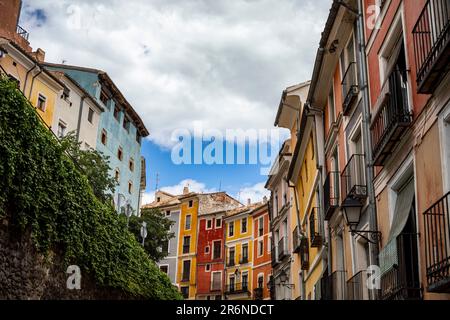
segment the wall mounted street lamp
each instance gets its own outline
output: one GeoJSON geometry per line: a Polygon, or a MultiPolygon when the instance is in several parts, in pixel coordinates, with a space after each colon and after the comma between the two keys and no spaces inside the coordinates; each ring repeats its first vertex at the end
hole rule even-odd
{"type": "Polygon", "coordinates": [[[289,280],[288,279],[287,275],[285,271],[286,270],[281,270],[280,275],[279,273],[280,284],[283,286],[287,287],[291,289],[294,287],[294,284],[285,283],[289,280]]]}
{"type": "Polygon", "coordinates": [[[352,234],[356,234],[360,236],[364,239],[373,244],[377,244],[381,239],[381,232],[377,231],[363,230],[358,230],[356,229],[360,222],[361,218],[363,205],[361,201],[356,199],[352,199],[346,201],[342,206],[347,226],[349,227],[352,234]]]}

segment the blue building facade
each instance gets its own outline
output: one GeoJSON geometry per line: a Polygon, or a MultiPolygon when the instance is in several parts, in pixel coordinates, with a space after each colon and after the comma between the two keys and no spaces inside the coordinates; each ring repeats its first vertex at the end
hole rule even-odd
{"type": "Polygon", "coordinates": [[[114,196],[114,202],[118,212],[123,212],[130,210],[136,215],[139,211],[142,194],[145,190],[145,161],[141,155],[141,149],[142,139],[149,135],[148,131],[140,118],[107,74],[100,70],[65,65],[47,64],[48,69],[64,72],[72,78],[103,106],[105,110],[101,115],[97,137],[97,144],[96,149],[108,158],[111,170],[110,174],[118,181],[114,196]]]}

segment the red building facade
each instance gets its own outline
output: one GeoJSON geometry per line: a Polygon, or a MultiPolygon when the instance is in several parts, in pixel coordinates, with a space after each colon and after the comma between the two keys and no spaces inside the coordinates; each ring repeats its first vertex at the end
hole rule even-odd
{"type": "Polygon", "coordinates": [[[218,300],[222,299],[224,284],[224,247],[225,239],[223,217],[223,212],[202,215],[199,219],[197,263],[197,300],[218,300]]]}

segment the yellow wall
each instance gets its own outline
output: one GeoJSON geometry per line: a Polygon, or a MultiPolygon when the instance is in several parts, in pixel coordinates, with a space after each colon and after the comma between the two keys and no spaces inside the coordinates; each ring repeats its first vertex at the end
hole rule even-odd
{"type": "Polygon", "coordinates": [[[33,106],[37,107],[37,103],[39,94],[41,94],[46,97],[46,104],[45,111],[41,111],[40,109],[36,109],[46,124],[50,127],[53,122],[53,117],[55,108],[56,100],[58,96],[58,93],[48,86],[38,77],[37,77],[34,82],[31,95],[30,100],[33,106]]]}
{"type": "MultiPolygon", "coordinates": [[[[298,198],[299,202],[300,220],[302,223],[302,228],[307,233],[310,246],[309,221],[309,217],[313,208],[317,207],[317,201],[316,192],[314,188],[314,180],[317,174],[316,163],[316,156],[314,150],[314,145],[312,136],[305,137],[309,140],[308,141],[304,156],[303,158],[297,185],[298,198]]],[[[309,247],[309,269],[306,273],[305,291],[306,296],[303,298],[314,297],[314,285],[319,282],[322,275],[323,265],[322,259],[313,270],[313,264],[321,248],[315,248],[309,247]]],[[[300,266],[299,259],[294,259],[292,274],[298,279],[298,275],[300,266]]],[[[294,294],[301,294],[299,289],[295,290],[294,294]]],[[[316,212],[316,219],[318,219],[318,212],[316,212]]],[[[318,223],[315,228],[318,229],[318,223]]]]}
{"type": "Polygon", "coordinates": [[[181,286],[185,286],[189,284],[189,298],[194,300],[196,293],[196,273],[197,229],[198,198],[191,198],[183,201],[181,205],[180,228],[178,248],[177,283],[181,286]],[[181,282],[182,278],[183,270],[183,260],[191,259],[190,282],[181,282]],[[190,245],[190,249],[188,254],[183,254],[183,242],[184,236],[191,236],[190,245]],[[189,230],[185,229],[186,216],[191,215],[191,225],[189,230]],[[193,200],[193,204],[192,208],[188,208],[189,200],[193,200]]]}

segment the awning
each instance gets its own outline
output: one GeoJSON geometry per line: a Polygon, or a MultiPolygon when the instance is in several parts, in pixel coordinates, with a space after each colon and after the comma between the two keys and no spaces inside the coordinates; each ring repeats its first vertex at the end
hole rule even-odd
{"type": "Polygon", "coordinates": [[[415,191],[414,188],[414,180],[412,179],[398,192],[394,214],[388,239],[386,246],[381,251],[379,255],[380,269],[382,274],[389,270],[394,264],[398,264],[397,244],[396,240],[403,230],[408,220],[414,198],[415,191]]]}

